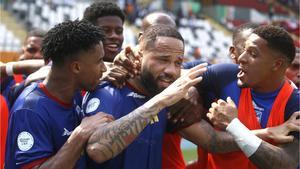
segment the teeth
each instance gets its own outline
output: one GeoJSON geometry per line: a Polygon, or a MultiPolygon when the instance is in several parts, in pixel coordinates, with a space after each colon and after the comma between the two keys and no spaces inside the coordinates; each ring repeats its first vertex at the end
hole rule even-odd
{"type": "Polygon", "coordinates": [[[119,46],[116,44],[111,44],[106,46],[116,48],[119,46]]]}
{"type": "Polygon", "coordinates": [[[161,79],[160,80],[167,83],[171,83],[171,80],[161,79]]]}
{"type": "Polygon", "coordinates": [[[244,76],[245,72],[244,74],[244,71],[240,70],[240,71],[237,76],[238,77],[240,77],[244,76]]]}

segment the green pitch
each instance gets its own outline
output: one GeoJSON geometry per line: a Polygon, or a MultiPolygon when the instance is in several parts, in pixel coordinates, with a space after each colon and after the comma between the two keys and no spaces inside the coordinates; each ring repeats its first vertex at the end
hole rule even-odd
{"type": "Polygon", "coordinates": [[[197,149],[195,148],[191,148],[193,149],[182,149],[183,154],[186,164],[188,161],[195,160],[197,159],[197,149]]]}

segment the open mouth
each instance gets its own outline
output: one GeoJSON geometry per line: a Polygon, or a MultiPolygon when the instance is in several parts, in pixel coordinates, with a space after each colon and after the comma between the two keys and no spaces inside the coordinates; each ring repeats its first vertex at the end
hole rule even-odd
{"type": "Polygon", "coordinates": [[[244,69],[241,67],[239,67],[240,70],[238,74],[237,73],[237,78],[241,78],[245,76],[246,72],[245,69],[244,69]]]}
{"type": "Polygon", "coordinates": [[[116,43],[112,43],[110,44],[105,44],[105,48],[108,50],[112,52],[118,52],[120,49],[120,45],[116,43]]]}

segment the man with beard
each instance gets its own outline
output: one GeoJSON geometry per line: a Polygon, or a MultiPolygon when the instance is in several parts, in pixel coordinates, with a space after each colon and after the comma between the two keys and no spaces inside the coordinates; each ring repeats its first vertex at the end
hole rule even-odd
{"type": "Polygon", "coordinates": [[[299,133],[292,133],[292,135],[284,136],[283,140],[289,143],[273,145],[267,142],[273,143],[275,134],[267,129],[268,128],[280,125],[284,123],[289,123],[288,130],[282,132],[289,135],[289,131],[299,131],[299,120],[296,119],[299,114],[299,94],[297,90],[292,88],[288,81],[285,80],[285,72],[287,68],[291,63],[295,55],[295,48],[292,40],[288,33],[279,27],[269,26],[262,26],[255,29],[251,35],[247,38],[245,45],[245,50],[238,58],[239,67],[229,64],[212,65],[204,75],[203,83],[200,84],[199,89],[206,92],[212,92],[216,97],[221,99],[217,103],[213,103],[208,116],[214,126],[220,129],[226,129],[230,134],[215,130],[211,130],[209,126],[202,122],[193,125],[188,128],[181,130],[184,135],[205,148],[201,157],[202,168],[224,169],[235,168],[247,169],[254,168],[296,168],[298,164],[299,152],[299,133]],[[269,135],[265,135],[264,141],[253,135],[240,124],[239,120],[248,128],[251,130],[259,129],[266,130],[269,135]],[[229,96],[233,99],[227,99],[227,104],[224,100],[229,96]],[[238,104],[238,110],[233,106],[238,104]],[[238,116],[238,119],[232,120],[233,118],[238,116]]]}
{"type": "MultiPolygon", "coordinates": [[[[189,87],[201,81],[202,77],[199,77],[204,70],[196,68],[180,78],[168,88],[125,117],[110,123],[113,119],[111,115],[100,112],[93,116],[81,119],[81,111],[79,107],[81,100],[80,90],[94,90],[98,84],[103,72],[107,71],[103,62],[104,52],[102,42],[104,38],[104,34],[94,26],[84,21],[68,21],[56,26],[48,32],[43,42],[42,49],[43,55],[46,61],[49,57],[53,62],[50,72],[46,78],[42,83],[35,83],[25,89],[16,102],[12,110],[9,126],[7,145],[6,162],[5,167],[11,168],[86,168],[86,158],[84,150],[91,135],[98,140],[98,134],[100,133],[100,141],[109,140],[108,136],[113,132],[111,143],[106,147],[100,147],[100,151],[104,151],[113,149],[113,154],[117,154],[127,146],[118,140],[120,135],[124,136],[127,144],[150,122],[150,119],[166,106],[172,105],[185,96],[189,87]],[[126,126],[133,124],[132,128],[126,126]],[[95,128],[100,129],[94,133],[95,128]],[[119,144],[123,145],[121,148],[119,144]]],[[[105,153],[104,160],[111,158],[105,153]]],[[[89,109],[92,109],[94,105],[90,105],[89,109]]],[[[101,157],[101,152],[97,157],[101,157]]]]}
{"type": "MultiPolygon", "coordinates": [[[[172,27],[164,25],[158,25],[148,28],[140,39],[138,52],[142,56],[141,69],[141,75],[129,80],[126,86],[119,90],[109,83],[98,86],[97,90],[91,93],[88,93],[84,99],[83,108],[86,115],[91,115],[101,111],[111,114],[117,119],[121,118],[153,97],[154,101],[157,99],[155,95],[166,88],[180,76],[181,67],[184,51],[184,46],[183,39],[177,30],[172,27]]],[[[132,169],[161,168],[162,138],[165,130],[166,120],[166,109],[162,109],[158,116],[157,122],[146,127],[127,149],[113,159],[98,166],[94,164],[93,168],[132,169]]],[[[99,135],[98,139],[92,137],[88,144],[88,152],[92,158],[98,162],[102,162],[96,158],[104,152],[96,150],[104,144],[99,135]]],[[[126,139],[131,141],[132,137],[127,137],[124,142],[127,143],[126,139]]],[[[167,89],[174,90],[177,88],[171,86],[167,89]]],[[[204,65],[199,65],[196,69],[200,68],[204,65]]]]}

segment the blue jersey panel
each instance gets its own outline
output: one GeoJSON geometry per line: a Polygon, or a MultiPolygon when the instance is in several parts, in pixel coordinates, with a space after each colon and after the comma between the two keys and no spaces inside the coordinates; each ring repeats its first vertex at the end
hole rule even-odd
{"type": "MultiPolygon", "coordinates": [[[[37,84],[33,84],[24,90],[20,96],[16,101],[11,112],[9,124],[6,151],[6,168],[12,169],[19,168],[24,165],[42,158],[47,158],[56,154],[56,153],[64,144],[72,132],[80,123],[80,118],[78,115],[80,111],[76,113],[76,106],[81,103],[76,103],[70,107],[66,107],[51,99],[39,88],[37,84]]],[[[85,168],[86,163],[84,155],[77,162],[76,168],[85,168]]]]}
{"type": "MultiPolygon", "coordinates": [[[[95,164],[93,168],[97,168],[122,169],[146,169],[161,168],[162,140],[163,134],[165,129],[166,121],[166,111],[165,109],[159,113],[159,122],[149,125],[146,127],[128,148],[115,158],[95,167],[95,164]]],[[[117,119],[118,119],[128,114],[150,99],[145,96],[140,94],[127,87],[120,89],[115,89],[112,85],[108,84],[103,84],[99,86],[97,90],[91,93],[88,93],[84,100],[83,107],[84,112],[88,115],[94,114],[100,111],[111,114],[117,119]]]]}
{"type": "MultiPolygon", "coordinates": [[[[197,87],[200,93],[202,93],[205,99],[205,104],[206,108],[209,108],[212,102],[218,100],[216,99],[221,99],[226,100],[227,97],[230,96],[237,106],[238,104],[241,90],[237,84],[237,74],[239,70],[237,65],[233,64],[217,64],[215,65],[209,66],[207,71],[203,74],[203,80],[197,87]]],[[[270,93],[256,93],[251,90],[253,101],[253,105],[256,112],[256,115],[260,122],[263,128],[266,126],[270,112],[276,97],[280,89],[270,93]]],[[[285,111],[285,115],[284,117],[286,121],[292,114],[300,109],[299,104],[299,91],[295,89],[293,93],[289,99],[285,111]]],[[[298,138],[300,136],[297,134],[294,135],[298,138]]]]}

